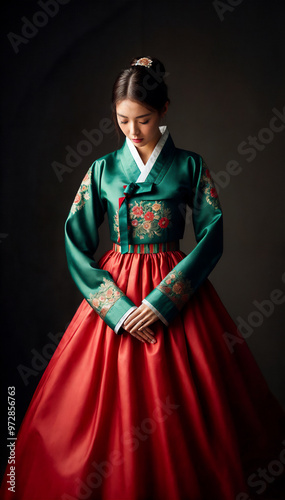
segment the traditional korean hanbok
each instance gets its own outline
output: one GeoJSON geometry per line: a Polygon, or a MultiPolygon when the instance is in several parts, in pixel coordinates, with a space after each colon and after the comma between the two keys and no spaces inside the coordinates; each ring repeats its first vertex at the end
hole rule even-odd
{"type": "Polygon", "coordinates": [[[136,148],[127,137],[121,148],[94,161],[83,180],[70,211],[65,228],[68,265],[73,278],[84,297],[46,369],[36,390],[20,429],[16,446],[16,492],[9,491],[6,473],[3,479],[1,500],[242,500],[272,498],[284,480],[285,418],[284,411],[269,389],[244,339],[223,305],[208,277],[223,252],[222,213],[214,183],[202,157],[195,153],[176,148],[166,126],[160,128],[162,134],[147,163],[143,164],[136,148]],[[123,320],[143,302],[159,317],[151,326],[157,340],[155,344],[141,342],[122,328],[123,320]],[[179,249],[179,240],[183,238],[187,204],[192,210],[192,217],[197,244],[187,255],[179,249]],[[97,262],[93,257],[99,243],[98,230],[107,211],[112,247],[97,262]]]}

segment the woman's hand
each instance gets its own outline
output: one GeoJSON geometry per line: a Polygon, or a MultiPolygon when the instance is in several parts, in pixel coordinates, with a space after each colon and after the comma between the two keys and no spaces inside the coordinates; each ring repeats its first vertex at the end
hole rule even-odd
{"type": "Polygon", "coordinates": [[[156,340],[153,334],[153,331],[148,327],[153,323],[158,320],[158,316],[145,304],[143,302],[139,307],[130,313],[122,325],[125,330],[143,342],[147,341],[151,343],[156,343],[156,340]]]}

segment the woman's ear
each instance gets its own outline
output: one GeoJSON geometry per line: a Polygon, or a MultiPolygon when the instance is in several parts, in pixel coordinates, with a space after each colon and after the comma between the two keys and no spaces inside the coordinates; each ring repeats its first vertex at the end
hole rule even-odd
{"type": "Polygon", "coordinates": [[[168,110],[169,103],[167,100],[161,112],[161,118],[163,118],[167,112],[168,110]]]}

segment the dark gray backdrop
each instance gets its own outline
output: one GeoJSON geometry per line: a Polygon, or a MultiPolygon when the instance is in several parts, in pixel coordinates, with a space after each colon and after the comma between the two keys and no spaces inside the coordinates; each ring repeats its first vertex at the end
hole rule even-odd
{"type": "MultiPolygon", "coordinates": [[[[103,131],[94,145],[84,150],[81,141],[86,138],[82,130],[102,129],[104,119],[110,118],[110,97],[112,84],[117,74],[136,55],[154,55],[165,63],[171,104],[166,122],[177,146],[203,154],[216,179],[225,219],[225,253],[210,278],[235,322],[243,322],[246,340],[274,394],[285,406],[284,381],[284,317],[285,283],[284,246],[284,139],[285,120],[284,75],[284,2],[254,0],[215,2],[209,1],[125,1],[111,2],[84,0],[22,1],[8,2],[3,13],[2,112],[1,253],[2,313],[1,317],[2,367],[2,469],[5,465],[7,428],[6,417],[7,386],[16,385],[16,406],[17,430],[49,358],[82,299],[68,272],[65,256],[63,226],[82,178],[93,160],[117,148],[116,133],[103,131]],[[66,155],[70,149],[81,152],[71,167],[60,176],[53,167],[55,161],[67,166],[66,155]]],[[[106,219],[100,230],[101,242],[97,254],[98,258],[111,247],[106,219]]],[[[188,253],[194,245],[191,224],[187,224],[182,250],[188,253]]]]}

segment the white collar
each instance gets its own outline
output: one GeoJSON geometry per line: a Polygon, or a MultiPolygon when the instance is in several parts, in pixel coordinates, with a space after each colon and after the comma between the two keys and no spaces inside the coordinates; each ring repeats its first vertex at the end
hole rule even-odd
{"type": "Polygon", "coordinates": [[[144,182],[150,171],[157,159],[169,135],[169,130],[168,132],[167,126],[160,126],[159,128],[162,135],[160,138],[146,164],[144,164],[139,154],[137,149],[131,140],[127,136],[126,141],[131,153],[137,165],[141,172],[139,176],[135,182],[144,182]]]}

